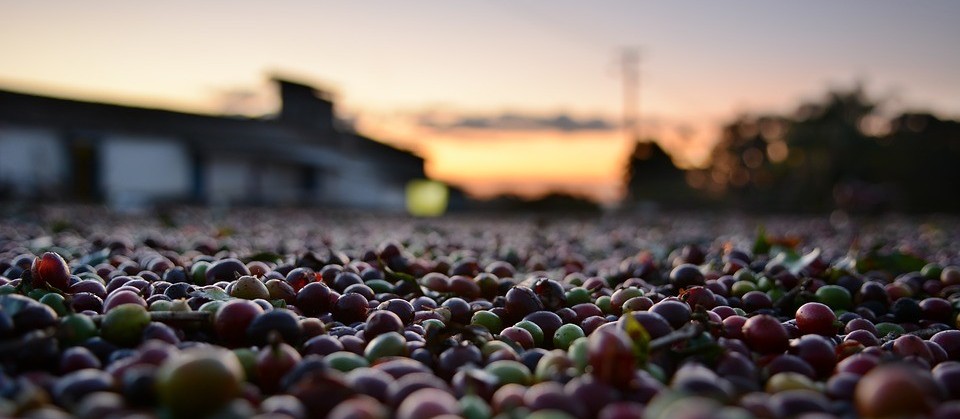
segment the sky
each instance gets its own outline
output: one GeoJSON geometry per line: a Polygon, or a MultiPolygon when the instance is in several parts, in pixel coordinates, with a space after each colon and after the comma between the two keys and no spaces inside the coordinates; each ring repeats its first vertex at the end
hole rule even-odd
{"type": "Polygon", "coordinates": [[[887,111],[928,110],[944,117],[960,118],[959,1],[910,2],[879,0],[781,2],[757,1],[618,1],[588,2],[563,0],[415,1],[163,1],[0,1],[0,88],[193,112],[263,114],[275,111],[279,102],[268,78],[276,73],[315,83],[336,93],[338,112],[366,134],[424,155],[428,176],[460,185],[479,197],[508,192],[534,195],[558,188],[610,202],[621,197],[624,166],[633,142],[623,131],[623,50],[639,48],[639,115],[641,135],[656,139],[684,168],[704,165],[721,123],[746,112],[791,112],[803,100],[817,99],[829,89],[863,83],[868,93],[883,100],[887,111]]]}

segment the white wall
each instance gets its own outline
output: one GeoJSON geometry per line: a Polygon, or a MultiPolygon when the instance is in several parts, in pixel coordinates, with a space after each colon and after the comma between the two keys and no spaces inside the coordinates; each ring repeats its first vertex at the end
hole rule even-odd
{"type": "Polygon", "coordinates": [[[320,203],[325,205],[396,211],[403,211],[405,207],[405,192],[403,186],[395,187],[384,182],[376,173],[381,169],[371,162],[350,159],[343,160],[337,168],[328,173],[324,173],[320,203]]]}
{"type": "MultiPolygon", "coordinates": [[[[212,204],[229,204],[255,201],[259,197],[261,202],[268,204],[286,204],[312,202],[320,205],[403,211],[405,198],[403,187],[385,183],[377,174],[381,169],[372,162],[323,149],[304,148],[303,153],[320,166],[316,171],[316,191],[301,191],[302,168],[294,163],[258,162],[256,156],[223,154],[207,155],[202,168],[206,202],[212,204]]],[[[107,135],[98,141],[99,185],[108,204],[121,208],[139,207],[157,200],[190,198],[193,191],[193,170],[191,156],[187,148],[176,139],[153,136],[107,135]]],[[[0,182],[12,185],[18,195],[30,195],[42,191],[55,191],[70,184],[70,158],[68,144],[59,138],[56,130],[0,125],[0,182]]]]}
{"type": "Polygon", "coordinates": [[[306,197],[299,196],[304,192],[300,192],[301,180],[300,167],[291,164],[290,166],[275,163],[261,165],[257,167],[259,174],[259,189],[262,197],[270,204],[293,204],[306,197]]]}
{"type": "Polygon", "coordinates": [[[61,187],[68,170],[68,156],[64,145],[60,140],[54,130],[0,126],[0,184],[5,184],[13,187],[16,194],[21,195],[28,195],[33,194],[40,190],[55,190],[61,187]]]}
{"type": "Polygon", "coordinates": [[[226,204],[248,200],[255,189],[254,184],[254,179],[251,168],[252,162],[239,158],[232,158],[226,156],[208,158],[205,162],[203,178],[205,183],[204,188],[207,202],[213,204],[226,204]]]}
{"type": "Polygon", "coordinates": [[[103,138],[100,150],[100,181],[105,197],[110,204],[120,206],[145,204],[157,199],[176,199],[188,197],[191,191],[192,168],[189,155],[185,147],[175,140],[158,137],[139,137],[114,135],[103,138]]]}
{"type": "Polygon", "coordinates": [[[270,205],[296,204],[310,199],[306,191],[301,191],[301,167],[293,163],[286,164],[275,162],[256,162],[236,156],[223,156],[206,159],[203,170],[207,203],[225,205],[239,203],[257,202],[270,205]]]}

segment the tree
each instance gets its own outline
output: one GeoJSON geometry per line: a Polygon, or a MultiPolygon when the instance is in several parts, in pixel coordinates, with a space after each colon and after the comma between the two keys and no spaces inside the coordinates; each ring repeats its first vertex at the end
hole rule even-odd
{"type": "Polygon", "coordinates": [[[670,207],[689,207],[695,204],[695,197],[685,180],[685,172],[677,167],[670,156],[655,141],[637,141],[628,161],[625,182],[627,191],[624,202],[627,206],[647,203],[670,207]]]}
{"type": "Polygon", "coordinates": [[[871,115],[876,107],[858,86],[850,90],[829,92],[822,103],[804,103],[793,116],[767,115],[743,115],[723,127],[720,140],[712,153],[711,165],[708,170],[709,190],[725,199],[731,204],[745,209],[791,211],[824,211],[834,208],[834,187],[840,183],[854,179],[865,171],[857,156],[875,145],[862,130],[863,120],[871,115]]]}
{"type": "Polygon", "coordinates": [[[821,102],[803,103],[793,115],[741,116],[723,127],[720,140],[712,153],[711,165],[705,173],[706,190],[733,206],[748,210],[810,211],[821,212],[837,209],[853,212],[880,212],[888,210],[911,212],[960,211],[960,177],[955,165],[960,159],[960,122],[940,119],[928,113],[906,113],[885,122],[876,114],[877,104],[867,97],[859,85],[851,89],[829,92],[821,102]],[[889,132],[866,131],[865,127],[878,121],[889,128],[889,132]]]}

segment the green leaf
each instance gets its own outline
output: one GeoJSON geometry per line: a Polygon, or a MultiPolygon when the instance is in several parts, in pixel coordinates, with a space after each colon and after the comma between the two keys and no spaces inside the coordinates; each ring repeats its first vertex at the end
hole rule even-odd
{"type": "Polygon", "coordinates": [[[272,252],[264,251],[265,252],[260,252],[245,258],[246,263],[247,262],[255,261],[276,263],[282,261],[282,256],[276,253],[272,252]]]}
{"type": "Polygon", "coordinates": [[[0,295],[0,310],[12,317],[20,311],[32,303],[31,298],[16,294],[6,294],[4,295],[0,295]]]}
{"type": "Polygon", "coordinates": [[[753,254],[757,255],[768,254],[771,249],[771,244],[768,239],[766,233],[765,227],[761,224],[757,229],[757,235],[754,241],[752,249],[753,254]]]}
{"type": "Polygon", "coordinates": [[[801,271],[809,266],[820,257],[821,253],[821,248],[815,248],[814,250],[800,258],[798,262],[792,266],[788,266],[788,269],[795,275],[799,274],[801,271]]]}
{"type": "Polygon", "coordinates": [[[625,315],[625,330],[633,345],[634,355],[640,366],[646,364],[649,354],[649,347],[651,339],[649,334],[638,320],[637,320],[631,315],[625,315]]]}
{"type": "Polygon", "coordinates": [[[86,264],[91,266],[95,266],[106,261],[110,254],[110,251],[107,247],[98,251],[90,253],[80,258],[79,263],[82,264],[86,264]]]}
{"type": "Polygon", "coordinates": [[[417,296],[423,296],[427,294],[427,290],[420,285],[413,276],[402,272],[397,272],[393,270],[385,264],[381,263],[383,267],[386,278],[393,281],[402,281],[411,285],[412,288],[417,296]]]}
{"type": "Polygon", "coordinates": [[[524,351],[521,345],[512,339],[506,336],[498,335],[497,339],[503,342],[509,346],[518,354],[522,354],[524,351]]]}
{"type": "Polygon", "coordinates": [[[461,340],[471,342],[478,347],[482,347],[486,343],[494,339],[494,336],[484,326],[470,325],[465,325],[460,331],[461,340]]]}
{"type": "Polygon", "coordinates": [[[53,238],[49,236],[40,236],[28,242],[27,247],[36,253],[39,254],[44,251],[45,251],[54,245],[53,238]]]}
{"type": "Polygon", "coordinates": [[[222,289],[216,286],[208,286],[199,289],[189,294],[194,297],[199,297],[208,299],[214,301],[224,301],[234,299],[222,289]]]}
{"type": "Polygon", "coordinates": [[[781,248],[774,246],[773,248],[779,253],[769,262],[771,266],[778,264],[783,266],[789,270],[792,274],[797,275],[804,269],[820,257],[821,251],[818,247],[807,254],[802,256],[791,249],[781,248]]]}
{"type": "Polygon", "coordinates": [[[450,324],[452,317],[452,313],[450,309],[442,306],[431,310],[433,312],[438,314],[442,317],[445,324],[450,324]]]}
{"type": "Polygon", "coordinates": [[[276,299],[274,300],[269,300],[269,301],[274,308],[286,308],[287,305],[284,299],[276,299]]]}
{"type": "Polygon", "coordinates": [[[856,260],[856,267],[859,272],[864,273],[876,270],[887,271],[895,275],[921,270],[927,261],[917,256],[899,251],[894,251],[887,253],[881,253],[878,248],[873,248],[862,257],[856,260]]]}
{"type": "Polygon", "coordinates": [[[848,254],[838,259],[832,264],[832,268],[836,271],[842,273],[852,273],[856,272],[857,261],[855,255],[848,254]]]}
{"type": "Polygon", "coordinates": [[[58,234],[74,228],[72,224],[69,220],[63,219],[58,219],[52,221],[49,228],[51,232],[58,234]]]}
{"type": "Polygon", "coordinates": [[[384,266],[384,270],[387,277],[392,279],[406,281],[411,281],[416,282],[415,278],[411,275],[406,273],[393,271],[390,267],[384,266]]]}
{"type": "Polygon", "coordinates": [[[724,351],[722,347],[714,340],[708,332],[704,332],[686,341],[686,344],[681,348],[676,350],[676,354],[683,357],[687,357],[695,355],[711,363],[717,361],[719,357],[723,355],[724,351]]]}

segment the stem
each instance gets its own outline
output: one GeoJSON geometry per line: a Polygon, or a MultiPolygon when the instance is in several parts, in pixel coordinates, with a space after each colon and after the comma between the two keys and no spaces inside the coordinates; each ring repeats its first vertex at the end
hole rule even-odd
{"type": "MultiPolygon", "coordinates": [[[[155,311],[149,313],[151,321],[168,322],[208,322],[212,320],[212,313],[191,311],[189,312],[167,311],[155,311]]],[[[106,315],[91,316],[94,323],[99,324],[106,315]]]]}
{"type": "Polygon", "coordinates": [[[56,333],[56,328],[52,327],[44,329],[40,329],[29,332],[17,339],[0,342],[0,354],[11,352],[19,350],[31,342],[44,339],[48,339],[54,337],[56,333]]]}
{"type": "Polygon", "coordinates": [[[802,280],[799,284],[779,298],[774,304],[774,305],[780,312],[789,314],[792,305],[797,297],[809,287],[810,280],[802,280]]]}
{"type": "Polygon", "coordinates": [[[681,328],[668,334],[652,340],[649,345],[650,352],[666,348],[678,342],[690,339],[699,335],[703,332],[703,325],[699,322],[692,322],[685,325],[681,328]]]}
{"type": "MultiPolygon", "coordinates": [[[[18,350],[29,343],[38,340],[47,339],[55,337],[57,331],[55,327],[51,327],[44,329],[40,329],[29,332],[16,339],[0,341],[0,354],[18,350]]],[[[156,312],[149,312],[151,321],[168,322],[208,322],[212,321],[212,313],[202,312],[186,312],[158,311],[156,312]]],[[[105,315],[90,316],[95,324],[101,324],[105,315]]]]}
{"type": "Polygon", "coordinates": [[[929,340],[932,336],[939,332],[946,330],[950,330],[951,329],[929,328],[920,329],[915,331],[906,333],[907,334],[915,335],[925,340],[929,340]]]}

